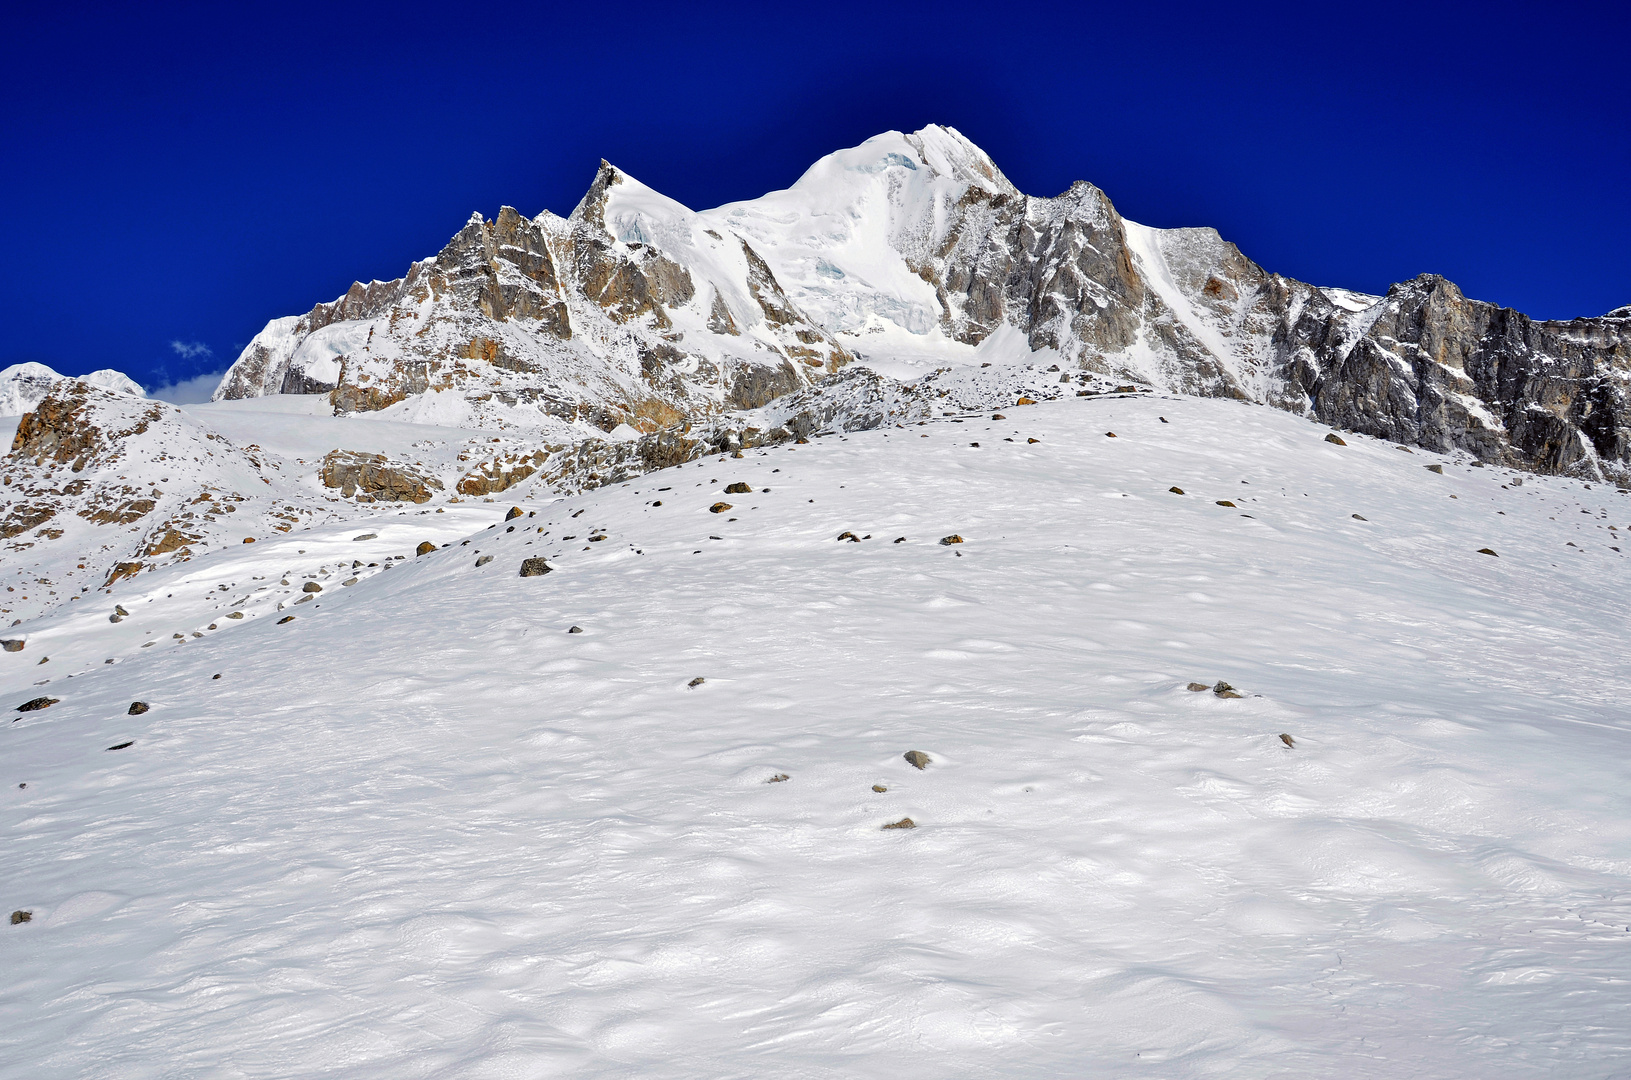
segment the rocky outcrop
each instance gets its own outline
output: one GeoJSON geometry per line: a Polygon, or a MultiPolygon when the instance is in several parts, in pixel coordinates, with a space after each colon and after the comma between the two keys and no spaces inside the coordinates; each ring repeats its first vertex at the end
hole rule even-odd
{"type": "Polygon", "coordinates": [[[318,474],[325,488],[339,489],[344,498],[357,498],[361,501],[401,501],[424,503],[431,499],[433,491],[443,489],[443,484],[436,477],[424,474],[405,464],[391,461],[383,454],[337,449],[325,454],[318,474]]]}
{"type": "Polygon", "coordinates": [[[256,447],[240,448],[170,404],[63,378],[55,383],[34,410],[21,417],[9,454],[0,463],[0,535],[7,565],[23,572],[14,591],[0,594],[0,616],[24,619],[81,597],[87,587],[102,587],[215,545],[241,544],[247,534],[289,530],[300,523],[328,516],[298,485],[285,482],[276,463],[265,463],[256,447]]]}

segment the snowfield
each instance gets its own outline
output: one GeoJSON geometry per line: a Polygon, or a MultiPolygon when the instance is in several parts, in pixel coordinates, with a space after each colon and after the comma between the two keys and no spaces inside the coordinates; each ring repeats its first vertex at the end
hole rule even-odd
{"type": "Polygon", "coordinates": [[[0,1078],[987,1077],[1598,1077],[1631,1075],[1631,671],[1621,547],[1631,508],[1613,487],[1515,473],[1344,434],[1266,407],[1151,394],[1062,400],[828,437],[689,464],[556,501],[416,507],[294,532],[142,574],[28,626],[23,651],[1,653],[0,906],[32,919],[0,930],[0,1078]],[[8,711],[41,694],[61,699],[42,711],[8,711]],[[554,572],[517,576],[534,555],[554,572]]]}

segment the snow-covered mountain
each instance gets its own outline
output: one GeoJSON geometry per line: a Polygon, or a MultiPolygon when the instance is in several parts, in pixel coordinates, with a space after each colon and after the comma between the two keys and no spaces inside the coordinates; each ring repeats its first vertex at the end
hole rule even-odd
{"type": "Polygon", "coordinates": [[[984,153],[952,129],[931,126],[913,134],[887,133],[821,159],[789,189],[698,214],[604,163],[571,216],[474,215],[442,251],[395,281],[354,285],[343,298],[267,325],[229,370],[208,407],[138,406],[142,390],[114,371],[71,380],[33,363],[0,372],[0,401],[21,415],[0,511],[9,570],[28,586],[0,597],[0,615],[28,620],[122,572],[145,572],[237,538],[226,535],[252,519],[260,526],[369,516],[379,501],[450,506],[467,499],[529,499],[610,484],[697,457],[940,414],[1131,386],[1256,402],[1421,448],[1466,451],[1484,462],[1628,483],[1631,314],[1551,324],[1466,299],[1443,279],[1423,277],[1378,297],[1310,286],[1266,272],[1209,229],[1154,230],[1122,219],[1102,191],[1082,182],[1054,199],[1021,194],[984,153]],[[139,422],[154,426],[123,451],[120,438],[69,460],[39,447],[82,437],[64,428],[119,432],[139,422]],[[193,462],[186,499],[239,493],[234,519],[174,501],[178,460],[193,462]]]}
{"type": "Polygon", "coordinates": [[[1040,363],[1163,389],[1265,403],[1351,429],[1434,450],[1464,449],[1487,462],[1602,478],[1631,476],[1631,320],[1622,309],[1601,318],[1546,323],[1464,297],[1449,281],[1427,274],[1377,297],[1307,285],[1264,270],[1209,228],[1155,230],[1122,219],[1102,190],[1081,182],[1054,199],[1021,194],[984,153],[951,128],[929,127],[910,135],[889,132],[820,160],[788,190],[697,214],[604,164],[581,205],[564,221],[546,212],[530,220],[507,208],[491,223],[475,216],[443,251],[394,282],[357,285],[341,300],[269,325],[232,368],[216,395],[223,399],[279,392],[328,393],[338,413],[382,408],[403,419],[508,425],[562,443],[604,432],[649,432],[733,408],[754,408],[840,368],[853,356],[897,378],[948,365],[1040,363]]]}

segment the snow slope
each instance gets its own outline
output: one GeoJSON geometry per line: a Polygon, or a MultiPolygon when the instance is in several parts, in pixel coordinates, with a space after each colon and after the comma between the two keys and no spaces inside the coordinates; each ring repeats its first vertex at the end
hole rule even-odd
{"type": "Polygon", "coordinates": [[[1486,468],[1352,436],[1338,447],[1304,419],[1231,402],[1149,396],[1078,398],[843,435],[676,467],[494,521],[504,504],[403,509],[199,556],[96,594],[135,613],[119,625],[78,609],[32,623],[24,651],[0,654],[4,704],[60,697],[0,732],[0,905],[34,917],[0,929],[0,1077],[1029,1076],[1567,1077],[1616,1075],[1631,1054],[1631,754],[1621,544],[1631,510],[1613,489],[1486,468]],[[518,578],[522,557],[550,555],[553,574],[518,578]],[[1184,689],[1223,679],[1244,698],[1184,689]]]}

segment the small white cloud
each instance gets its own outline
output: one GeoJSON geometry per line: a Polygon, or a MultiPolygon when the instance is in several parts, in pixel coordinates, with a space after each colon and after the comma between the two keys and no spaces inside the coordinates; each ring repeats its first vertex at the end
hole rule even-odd
{"type": "Polygon", "coordinates": [[[175,353],[185,359],[192,359],[200,357],[213,357],[213,351],[205,344],[201,342],[186,342],[178,340],[171,340],[170,346],[175,353]]]}
{"type": "Polygon", "coordinates": [[[226,372],[223,371],[203,374],[171,384],[150,389],[148,396],[178,405],[203,403],[208,402],[226,372]]]}

